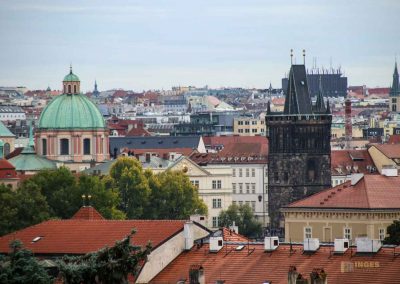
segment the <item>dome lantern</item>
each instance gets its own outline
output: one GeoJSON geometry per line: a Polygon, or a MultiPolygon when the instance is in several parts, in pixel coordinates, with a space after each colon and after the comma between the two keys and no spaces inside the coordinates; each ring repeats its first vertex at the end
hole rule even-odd
{"type": "Polygon", "coordinates": [[[64,77],[63,84],[63,93],[66,94],[70,95],[75,94],[79,94],[80,92],[80,81],[79,77],[72,72],[72,65],[70,65],[70,72],[64,77]]]}

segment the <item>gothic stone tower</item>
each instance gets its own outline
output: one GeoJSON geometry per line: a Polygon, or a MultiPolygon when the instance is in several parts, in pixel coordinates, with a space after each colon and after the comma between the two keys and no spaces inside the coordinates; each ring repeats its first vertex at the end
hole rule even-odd
{"type": "Polygon", "coordinates": [[[392,85],[390,89],[389,99],[389,103],[390,111],[399,113],[400,111],[400,86],[399,75],[397,67],[397,60],[395,63],[395,67],[393,75],[393,80],[392,85]]]}
{"type": "Polygon", "coordinates": [[[292,65],[290,70],[289,79],[284,108],[284,112],[271,112],[269,104],[266,117],[267,133],[269,140],[269,162],[268,173],[269,191],[268,195],[269,201],[269,212],[270,220],[272,228],[283,227],[283,220],[279,211],[281,207],[290,203],[308,196],[331,186],[330,157],[331,117],[329,103],[325,106],[321,84],[316,103],[313,107],[307,84],[305,65],[292,65]]]}

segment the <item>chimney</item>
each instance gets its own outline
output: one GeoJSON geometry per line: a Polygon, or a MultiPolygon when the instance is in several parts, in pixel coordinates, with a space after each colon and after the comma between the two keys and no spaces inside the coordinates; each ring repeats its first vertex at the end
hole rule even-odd
{"type": "Polygon", "coordinates": [[[348,239],[335,239],[334,242],[334,252],[337,253],[345,253],[348,249],[350,245],[350,243],[348,239]]]}
{"type": "Polygon", "coordinates": [[[273,251],[277,249],[279,245],[279,237],[275,236],[273,237],[265,237],[264,240],[264,250],[267,251],[273,251]]]}
{"type": "Polygon", "coordinates": [[[319,240],[318,238],[305,238],[303,244],[303,250],[306,251],[310,252],[314,252],[318,250],[320,245],[319,240]]]}
{"type": "Polygon", "coordinates": [[[184,225],[184,230],[185,250],[190,250],[193,246],[194,242],[193,235],[193,227],[194,225],[192,221],[187,221],[184,225]]]}
{"type": "Polygon", "coordinates": [[[200,224],[201,225],[206,227],[207,226],[206,223],[206,217],[203,215],[197,214],[193,214],[195,215],[190,215],[190,221],[193,221],[200,224]]]}
{"type": "Polygon", "coordinates": [[[210,252],[217,252],[223,248],[223,237],[221,236],[219,237],[211,237],[209,238],[210,246],[210,252]]]}
{"type": "Polygon", "coordinates": [[[376,239],[371,239],[367,237],[358,237],[360,238],[356,238],[357,253],[369,253],[378,252],[382,245],[381,241],[376,239]]]}
{"type": "Polygon", "coordinates": [[[389,177],[396,177],[398,176],[398,172],[397,168],[393,165],[383,165],[382,168],[382,172],[381,170],[382,175],[389,177]]]}

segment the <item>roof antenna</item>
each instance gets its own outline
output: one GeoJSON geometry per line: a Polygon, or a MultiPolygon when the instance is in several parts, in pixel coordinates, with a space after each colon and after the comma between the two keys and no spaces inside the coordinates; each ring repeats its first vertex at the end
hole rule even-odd
{"type": "Polygon", "coordinates": [[[291,65],[293,65],[293,49],[291,49],[290,52],[291,61],[291,65]]]}
{"type": "Polygon", "coordinates": [[[304,48],[303,50],[303,63],[305,66],[305,52],[306,52],[304,48]]]}

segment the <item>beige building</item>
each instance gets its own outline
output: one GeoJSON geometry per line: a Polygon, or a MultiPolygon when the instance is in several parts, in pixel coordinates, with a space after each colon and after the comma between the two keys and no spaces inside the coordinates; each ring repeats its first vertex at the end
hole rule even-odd
{"type": "Polygon", "coordinates": [[[290,204],[282,209],[285,219],[285,241],[301,242],[306,238],[317,238],[324,242],[332,242],[336,238],[348,238],[354,242],[355,238],[365,236],[371,239],[378,239],[383,240],[386,235],[386,229],[393,221],[400,219],[400,177],[396,176],[371,175],[355,174],[350,181],[290,204]]]}
{"type": "Polygon", "coordinates": [[[246,136],[253,136],[260,135],[264,136],[266,131],[265,121],[265,117],[264,116],[260,116],[256,118],[250,117],[240,117],[234,118],[234,123],[233,130],[235,135],[246,136]]]}
{"type": "Polygon", "coordinates": [[[377,170],[382,174],[382,170],[385,168],[393,168],[400,169],[400,144],[377,144],[372,146],[368,150],[369,153],[376,166],[377,170]]]}
{"type": "Polygon", "coordinates": [[[226,210],[232,203],[232,169],[227,165],[216,165],[212,164],[205,166],[199,166],[187,157],[182,156],[166,168],[153,168],[153,173],[161,172],[167,170],[175,170],[182,171],[187,174],[190,180],[199,190],[199,196],[204,201],[208,208],[208,214],[205,226],[211,228],[219,228],[219,215],[222,210],[226,210]]]}

